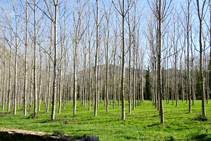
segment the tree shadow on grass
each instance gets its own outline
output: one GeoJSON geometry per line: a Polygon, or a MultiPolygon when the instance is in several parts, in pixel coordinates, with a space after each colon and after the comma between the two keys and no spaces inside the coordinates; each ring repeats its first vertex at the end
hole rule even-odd
{"type": "Polygon", "coordinates": [[[161,124],[159,123],[155,123],[153,124],[147,125],[147,127],[153,127],[161,124]]]}
{"type": "Polygon", "coordinates": [[[204,121],[208,121],[209,120],[208,117],[201,115],[197,115],[197,117],[196,117],[192,120],[204,121]]]}
{"type": "Polygon", "coordinates": [[[175,141],[174,137],[172,136],[169,137],[171,138],[164,140],[167,141],[175,141]]]}
{"type": "Polygon", "coordinates": [[[46,120],[41,121],[38,123],[46,123],[51,122],[55,122],[55,119],[54,121],[50,119],[48,119],[46,120]]]}
{"type": "Polygon", "coordinates": [[[137,140],[137,138],[132,136],[124,135],[123,137],[127,140],[137,140]]]}
{"type": "Polygon", "coordinates": [[[11,114],[12,112],[13,111],[10,111],[6,112],[2,113],[1,112],[0,117],[3,117],[7,115],[5,114],[11,114]]]}
{"type": "Polygon", "coordinates": [[[204,134],[199,134],[193,135],[191,139],[195,140],[206,141],[211,141],[211,135],[206,133],[202,133],[204,134]]]}
{"type": "Polygon", "coordinates": [[[159,115],[153,115],[155,116],[151,116],[154,117],[159,117],[159,115]]]}
{"type": "Polygon", "coordinates": [[[38,118],[38,115],[33,113],[29,115],[26,119],[34,119],[38,118]]]}
{"type": "Polygon", "coordinates": [[[37,123],[46,123],[55,122],[59,122],[61,124],[68,124],[68,121],[66,120],[61,120],[59,119],[55,120],[47,119],[45,120],[40,121],[37,123]]]}

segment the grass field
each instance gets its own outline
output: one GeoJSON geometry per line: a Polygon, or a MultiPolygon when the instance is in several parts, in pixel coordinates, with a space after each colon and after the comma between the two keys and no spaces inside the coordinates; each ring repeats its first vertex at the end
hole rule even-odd
{"type": "MultiPolygon", "coordinates": [[[[23,110],[21,109],[18,110],[16,115],[10,114],[5,115],[0,117],[0,127],[11,129],[19,129],[35,131],[42,131],[51,133],[56,130],[63,130],[67,134],[75,136],[82,136],[83,134],[90,135],[94,135],[99,136],[101,141],[112,141],[135,140],[205,140],[211,140],[211,108],[210,104],[206,104],[206,109],[208,121],[202,121],[194,119],[200,115],[201,115],[201,101],[197,100],[192,107],[192,113],[188,113],[188,103],[180,101],[177,108],[175,105],[164,103],[165,124],[163,125],[160,124],[160,119],[158,111],[154,107],[151,101],[145,101],[133,110],[131,114],[128,113],[128,105],[126,101],[126,120],[124,121],[121,120],[121,108],[116,105],[116,109],[112,109],[112,105],[109,105],[109,112],[106,112],[104,105],[100,103],[98,111],[98,116],[94,117],[93,106],[91,111],[88,111],[88,107],[86,108],[82,107],[80,102],[77,103],[77,115],[73,117],[73,112],[72,103],[70,103],[64,108],[60,114],[56,112],[56,122],[49,121],[51,113],[46,113],[45,110],[44,105],[42,105],[41,110],[38,114],[38,118],[34,119],[26,119],[29,115],[33,113],[33,109],[29,110],[27,116],[23,116],[23,110]]],[[[2,110],[0,114],[4,113],[2,110]]]]}

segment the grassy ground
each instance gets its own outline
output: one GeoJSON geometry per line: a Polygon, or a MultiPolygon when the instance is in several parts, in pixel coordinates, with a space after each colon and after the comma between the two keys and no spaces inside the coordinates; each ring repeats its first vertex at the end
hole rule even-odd
{"type": "MultiPolygon", "coordinates": [[[[52,132],[56,130],[64,130],[66,134],[77,136],[77,135],[82,136],[83,134],[90,135],[94,135],[99,136],[101,141],[108,140],[114,141],[133,140],[207,140],[211,140],[211,108],[210,104],[206,104],[206,109],[207,113],[208,121],[201,121],[194,119],[201,114],[201,101],[196,101],[192,108],[192,113],[188,113],[188,103],[180,101],[177,108],[175,105],[164,103],[165,124],[163,125],[160,124],[160,119],[158,111],[154,107],[150,101],[145,101],[129,114],[128,111],[128,104],[126,104],[126,120],[124,121],[121,120],[121,108],[116,105],[116,109],[112,109],[112,105],[109,105],[109,112],[106,112],[105,108],[101,102],[98,111],[98,116],[94,117],[93,106],[91,111],[88,111],[88,107],[86,108],[82,107],[80,102],[77,103],[77,115],[73,117],[73,112],[72,103],[70,103],[64,108],[60,114],[56,112],[56,122],[49,121],[51,113],[46,113],[45,110],[44,105],[42,105],[41,110],[38,114],[38,119],[26,119],[29,115],[33,113],[33,109],[28,111],[28,116],[24,116],[22,109],[18,110],[16,115],[10,114],[0,117],[0,127],[15,129],[22,129],[26,130],[37,131],[52,132]]],[[[1,110],[0,114],[4,113],[1,110]]]]}

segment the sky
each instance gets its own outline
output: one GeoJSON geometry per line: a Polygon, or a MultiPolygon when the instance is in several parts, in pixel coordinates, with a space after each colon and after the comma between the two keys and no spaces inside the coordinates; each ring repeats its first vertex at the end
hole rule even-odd
{"type": "MultiPolygon", "coordinates": [[[[145,52],[144,62],[146,69],[151,59],[151,51],[149,46],[149,42],[146,37],[147,30],[149,21],[153,16],[147,0],[138,0],[136,4],[137,8],[137,17],[141,15],[140,21],[139,38],[140,49],[138,50],[145,52]]],[[[186,12],[186,0],[172,0],[172,5],[170,14],[165,22],[163,23],[166,33],[164,37],[165,42],[163,48],[164,50],[167,46],[166,40],[168,35],[169,41],[171,38],[168,33],[173,33],[173,18],[172,14],[174,13],[174,6],[178,14],[177,16],[180,21],[180,27],[185,26],[185,20],[184,13],[181,7],[184,7],[184,11],[186,12]]],[[[66,29],[66,34],[69,39],[67,45],[71,45],[71,41],[73,38],[74,32],[73,28],[74,24],[73,18],[77,20],[78,16],[77,9],[78,11],[77,0],[72,0],[67,2],[67,10],[65,14],[68,17],[66,29]]],[[[37,13],[37,22],[40,22],[40,35],[39,40],[41,43],[45,43],[45,45],[49,46],[49,40],[50,32],[49,34],[50,21],[45,15],[43,16],[42,12],[38,8],[37,13]]],[[[197,58],[198,54],[198,28],[199,24],[197,15],[196,4],[196,0],[192,0],[191,5],[191,24],[193,28],[192,35],[193,33],[193,46],[196,47],[194,53],[197,58]]],[[[104,15],[103,15],[105,8],[108,12],[109,8],[109,0],[103,1],[104,0],[99,0],[99,19],[101,22],[100,30],[101,42],[101,54],[105,51],[104,46],[104,34],[107,29],[102,27],[106,25],[106,19],[104,15]]],[[[90,0],[91,21],[89,27],[86,26],[87,22],[88,15],[89,9],[88,3],[84,9],[85,14],[83,16],[83,28],[89,29],[92,33],[95,29],[95,5],[95,0],[90,0]]],[[[15,19],[14,21],[15,14],[12,8],[12,0],[0,0],[1,14],[3,9],[6,15],[2,14],[2,20],[6,17],[13,23],[13,27],[15,30],[15,19]]],[[[204,28],[204,37],[206,42],[206,46],[209,47],[208,41],[209,34],[207,25],[209,25],[209,5],[208,0],[207,1],[205,9],[204,28]]],[[[116,26],[116,22],[117,17],[115,16],[117,11],[114,7],[111,12],[111,20],[110,29],[114,30],[116,26]]],[[[32,23],[33,25],[33,15],[32,10],[33,9],[29,8],[29,22],[30,20],[29,27],[30,31],[29,35],[32,36],[33,34],[32,23]]],[[[20,26],[25,23],[22,21],[19,25],[18,31],[21,35],[24,40],[24,31],[25,29],[20,26]]],[[[112,56],[112,45],[116,41],[113,41],[114,37],[114,34],[111,30],[111,38],[112,42],[113,42],[110,46],[109,56],[112,56]]],[[[94,54],[95,46],[95,32],[92,35],[92,51],[94,54]]],[[[121,18],[118,13],[118,23],[117,27],[119,32],[121,31],[121,18]]],[[[43,0],[37,0],[39,7],[43,8],[45,5],[43,0]]],[[[64,19],[60,19],[60,25],[58,28],[58,32],[61,33],[65,31],[60,32],[60,26],[63,26],[64,19]]],[[[128,25],[126,20],[126,26],[125,24],[126,32],[126,41],[128,40],[128,25]]],[[[184,44],[182,40],[178,43],[178,50],[181,49],[184,44]]],[[[184,29],[180,28],[179,27],[178,32],[183,38],[184,29]]],[[[69,51],[69,55],[73,56],[73,52],[74,48],[72,46],[69,51]]],[[[21,3],[16,5],[19,9],[21,4],[25,5],[24,4],[25,1],[21,0],[21,3]]],[[[19,13],[20,19],[24,17],[24,12],[19,13]]],[[[117,7],[119,10],[119,6],[117,0],[113,0],[117,7]]],[[[61,0],[60,4],[63,8],[65,0],[61,0]]],[[[174,62],[174,58],[172,57],[168,60],[174,62]]],[[[61,13],[64,13],[64,9],[61,7],[61,13]]],[[[119,44],[121,47],[120,38],[116,42],[120,43],[119,44]]],[[[78,50],[82,53],[83,49],[82,47],[78,50]]],[[[121,49],[119,46],[118,51],[120,55],[121,49]]],[[[130,13],[133,13],[134,9],[132,7],[130,13]]],[[[87,0],[82,0],[83,5],[87,0]]],[[[81,47],[86,43],[81,42],[81,47]]],[[[170,41],[169,46],[173,43],[170,41]]],[[[29,4],[33,1],[29,0],[29,4]]],[[[153,0],[149,0],[150,4],[153,0]]],[[[24,48],[20,49],[20,50],[24,51],[24,48]]],[[[102,59],[105,57],[102,54],[102,59]]],[[[13,0],[13,2],[19,2],[14,0],[13,0]]],[[[112,3],[111,5],[113,8],[114,6],[112,3]]],[[[200,0],[200,4],[203,2],[200,0]]],[[[46,9],[46,13],[49,14],[46,9]]],[[[174,51],[171,49],[171,53],[174,51]]],[[[208,50],[205,51],[208,53],[208,50]]],[[[165,51],[162,53],[165,54],[165,51]]],[[[181,54],[181,51],[178,53],[181,54]]],[[[126,42],[126,46],[128,43],[126,42]]],[[[156,23],[153,24],[156,25],[156,23]]]]}

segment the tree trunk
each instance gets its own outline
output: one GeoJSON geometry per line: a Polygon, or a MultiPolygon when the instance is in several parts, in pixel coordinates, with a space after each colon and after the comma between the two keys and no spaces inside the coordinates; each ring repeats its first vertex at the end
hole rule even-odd
{"type": "MultiPolygon", "coordinates": [[[[61,45],[60,49],[61,48],[60,52],[61,50],[60,57],[61,55],[60,62],[59,67],[60,65],[59,72],[59,106],[58,113],[61,113],[62,99],[62,95],[64,94],[63,91],[63,73],[62,68],[63,70],[63,63],[64,65],[63,61],[63,57],[62,57],[63,55],[64,41],[65,36],[63,39],[62,34],[62,27],[60,24],[60,32],[61,30],[60,35],[61,45]]],[[[60,9],[59,7],[59,16],[61,16],[60,9]]],[[[66,25],[64,25],[64,28],[65,28],[66,25]]],[[[66,29],[64,29],[64,31],[65,32],[66,29]]]]}
{"type": "MultiPolygon", "coordinates": [[[[137,92],[135,91],[135,75],[137,74],[135,73],[135,58],[136,58],[136,53],[135,53],[135,43],[134,43],[134,48],[133,48],[133,110],[135,110],[135,93],[137,92]]],[[[136,42],[134,41],[134,42],[136,42]]],[[[135,38],[135,37],[134,37],[135,38]]],[[[134,40],[135,40],[135,39],[134,40]]]]}
{"type": "Polygon", "coordinates": [[[125,58],[124,60],[125,54],[125,39],[124,35],[125,37],[124,33],[125,35],[124,29],[125,31],[125,0],[123,0],[122,11],[122,72],[121,76],[122,74],[121,81],[121,89],[122,105],[122,120],[125,120],[125,103],[124,90],[124,86],[125,70],[125,62],[124,64],[125,58]]]}
{"type": "MultiPolygon", "coordinates": [[[[108,112],[108,98],[109,100],[108,95],[108,89],[109,91],[108,86],[108,80],[109,82],[108,77],[109,73],[108,66],[109,68],[108,63],[108,56],[109,42],[109,32],[108,30],[108,34],[106,46],[106,112],[108,112]]],[[[109,21],[107,21],[107,25],[108,27],[107,28],[109,29],[109,21]]]]}
{"type": "Polygon", "coordinates": [[[24,80],[24,101],[23,106],[24,112],[24,116],[26,116],[27,112],[27,104],[26,100],[27,90],[27,78],[28,80],[27,73],[27,55],[28,41],[28,0],[26,0],[26,32],[25,47],[25,65],[24,80]]]}
{"type": "Polygon", "coordinates": [[[2,111],[4,111],[4,106],[5,102],[4,104],[5,100],[5,47],[3,44],[2,49],[2,53],[0,54],[3,54],[3,61],[2,59],[3,63],[3,73],[0,74],[3,75],[2,80],[3,81],[2,84],[2,111]]]}
{"type": "Polygon", "coordinates": [[[189,113],[193,112],[192,111],[191,104],[191,100],[190,85],[190,73],[189,66],[190,68],[189,57],[189,22],[190,16],[189,18],[190,12],[190,1],[188,0],[188,14],[187,29],[187,84],[188,90],[189,104],[189,113]]]}
{"type": "MultiPolygon", "coordinates": [[[[192,57],[191,58],[191,69],[192,67],[191,72],[191,77],[192,75],[191,80],[191,89],[192,101],[192,105],[196,104],[195,103],[196,98],[195,91],[194,76],[194,64],[193,60],[194,62],[194,57],[192,44],[193,44],[191,40],[191,47],[190,45],[192,57]]],[[[192,40],[192,29],[190,26],[190,29],[191,33],[190,34],[192,40]]]]}
{"type": "MultiPolygon", "coordinates": [[[[98,98],[97,93],[97,84],[98,86],[97,82],[98,84],[97,77],[97,69],[98,55],[97,57],[98,53],[98,47],[99,43],[98,39],[99,41],[98,36],[99,25],[98,20],[98,0],[96,0],[97,7],[96,8],[96,13],[97,11],[96,15],[97,13],[96,22],[96,46],[95,61],[95,70],[94,68],[95,74],[95,97],[94,112],[94,116],[97,116],[97,102],[98,98]]],[[[108,100],[107,98],[106,100],[108,100]]]]}
{"type": "MultiPolygon", "coordinates": [[[[11,88],[11,53],[12,49],[10,45],[9,59],[9,68],[8,81],[8,94],[7,99],[8,97],[7,102],[7,110],[9,113],[10,109],[10,100],[11,96],[10,98],[11,88]]],[[[12,31],[11,33],[11,39],[12,37],[12,31]]]]}
{"type": "MultiPolygon", "coordinates": [[[[114,61],[113,74],[113,109],[115,109],[116,97],[116,87],[115,84],[116,86],[115,79],[115,67],[116,69],[115,64],[115,53],[114,54],[114,61]]],[[[115,52],[116,52],[116,46],[115,48],[115,52]]]]}
{"type": "MultiPolygon", "coordinates": [[[[50,55],[48,58],[49,58],[48,61],[48,92],[47,96],[48,94],[47,99],[46,110],[47,114],[49,112],[50,98],[51,100],[50,96],[51,98],[51,64],[50,55]]],[[[49,51],[50,49],[50,54],[51,56],[51,48],[53,45],[53,24],[51,21],[51,25],[50,34],[51,35],[50,42],[50,48],[49,51]]]]}
{"type": "MultiPolygon", "coordinates": [[[[169,103],[169,71],[167,71],[167,103],[169,103]]],[[[169,60],[167,57],[167,69],[169,65],[168,66],[169,60]]],[[[169,50],[169,55],[170,53],[170,48],[169,50]]],[[[167,43],[168,45],[168,40],[167,43]]]]}
{"type": "Polygon", "coordinates": [[[144,96],[143,87],[143,66],[142,64],[141,71],[141,102],[145,101],[144,100],[144,96]]]}
{"type": "Polygon", "coordinates": [[[209,34],[210,38],[209,41],[210,39],[209,43],[210,49],[210,54],[209,67],[209,86],[208,97],[207,104],[209,102],[209,98],[211,87],[211,0],[209,0],[209,4],[210,16],[210,20],[209,18],[210,22],[210,26],[209,24],[210,28],[209,26],[210,30],[209,28],[210,36],[209,34]]]}
{"type": "Polygon", "coordinates": [[[175,18],[173,14],[174,25],[174,29],[173,42],[175,57],[175,65],[174,63],[175,67],[175,84],[174,82],[175,88],[175,92],[174,90],[175,93],[174,94],[176,102],[176,107],[178,107],[178,97],[177,82],[177,47],[175,39],[176,40],[175,38],[176,34],[176,30],[175,32],[176,28],[175,25],[176,27],[175,18]]]}
{"type": "Polygon", "coordinates": [[[77,99],[77,52],[78,44],[77,40],[75,44],[75,48],[74,63],[74,75],[73,90],[73,115],[76,115],[76,111],[77,99]]]}
{"type": "MultiPolygon", "coordinates": [[[[13,98],[14,102],[13,100],[13,105],[14,109],[13,110],[13,114],[16,114],[16,105],[17,91],[17,58],[18,44],[17,38],[18,38],[16,34],[15,36],[15,63],[14,68],[15,66],[14,71],[15,74],[14,79],[14,94],[13,98]]],[[[17,34],[17,22],[16,24],[16,32],[17,34]]]]}
{"type": "Polygon", "coordinates": [[[203,78],[204,80],[203,76],[202,63],[203,53],[202,55],[203,50],[202,39],[202,24],[204,23],[202,23],[204,16],[203,11],[204,13],[204,8],[206,1],[206,0],[203,1],[203,4],[201,12],[200,11],[199,0],[195,0],[197,1],[197,3],[198,17],[200,22],[199,29],[199,37],[200,53],[200,80],[201,92],[200,90],[202,97],[202,115],[205,116],[206,116],[205,103],[204,87],[204,82],[203,78]]]}
{"type": "Polygon", "coordinates": [[[57,80],[57,66],[56,68],[57,64],[57,12],[59,1],[60,0],[57,0],[57,3],[55,5],[55,12],[54,27],[54,62],[53,69],[54,73],[53,82],[53,87],[52,102],[52,107],[51,120],[53,120],[54,122],[55,118],[56,102],[56,96],[57,86],[56,88],[57,80]]]}
{"type": "Polygon", "coordinates": [[[37,56],[36,51],[37,53],[36,45],[37,39],[36,41],[37,35],[37,30],[36,23],[37,25],[36,20],[36,0],[34,0],[34,63],[33,61],[34,65],[33,63],[34,67],[33,65],[34,71],[34,76],[33,74],[34,79],[33,82],[33,86],[34,102],[34,118],[38,117],[37,116],[37,76],[36,72],[37,74],[36,70],[37,66],[36,65],[36,54],[37,56]]]}
{"type": "Polygon", "coordinates": [[[164,115],[163,100],[162,102],[163,98],[162,87],[161,82],[162,84],[161,77],[161,55],[162,57],[161,53],[163,52],[161,52],[162,48],[161,50],[162,46],[162,23],[161,8],[161,4],[162,6],[161,1],[163,0],[159,0],[159,9],[158,18],[159,28],[158,32],[159,40],[159,44],[158,44],[159,46],[158,51],[159,49],[158,54],[158,86],[160,97],[160,110],[161,120],[161,124],[164,124],[164,115]]]}
{"type": "MultiPolygon", "coordinates": [[[[33,101],[32,97],[33,93],[33,85],[34,84],[30,83],[30,99],[29,104],[30,104],[29,108],[31,111],[31,107],[33,106],[33,101]]],[[[33,82],[33,68],[31,66],[31,82],[33,82]]],[[[32,66],[33,64],[33,58],[31,64],[32,66]]]]}
{"type": "Polygon", "coordinates": [[[131,113],[131,36],[130,21],[130,16],[129,18],[130,14],[129,12],[128,15],[128,23],[129,37],[129,66],[128,71],[129,69],[129,76],[128,74],[129,79],[128,77],[129,81],[128,79],[129,83],[128,85],[129,89],[128,87],[129,91],[128,97],[129,107],[129,113],[131,113]]]}
{"type": "Polygon", "coordinates": [[[41,104],[42,100],[42,84],[43,86],[42,81],[42,54],[41,49],[39,49],[40,59],[40,72],[39,76],[40,74],[39,79],[39,93],[38,97],[39,95],[38,102],[38,111],[40,111],[41,104]]]}
{"type": "Polygon", "coordinates": [[[182,63],[183,49],[181,54],[180,61],[180,71],[181,69],[180,75],[181,81],[180,79],[181,83],[181,88],[182,98],[182,102],[184,102],[184,92],[183,79],[183,68],[182,63]]]}
{"type": "Polygon", "coordinates": [[[86,68],[86,46],[85,44],[84,51],[85,49],[84,54],[85,52],[84,59],[84,74],[83,78],[84,80],[83,82],[84,86],[84,90],[83,101],[83,105],[86,109],[86,96],[87,84],[87,80],[86,73],[87,75],[86,68]]]}

